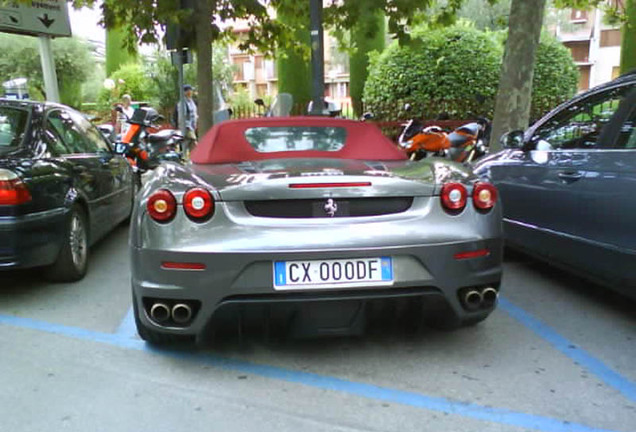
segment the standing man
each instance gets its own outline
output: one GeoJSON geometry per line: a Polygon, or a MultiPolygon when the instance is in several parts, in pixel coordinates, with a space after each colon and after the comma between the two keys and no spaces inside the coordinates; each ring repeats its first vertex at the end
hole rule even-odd
{"type": "Polygon", "coordinates": [[[123,112],[118,114],[117,120],[116,133],[123,135],[125,135],[128,130],[130,126],[128,119],[132,118],[135,110],[131,105],[131,96],[128,94],[124,94],[121,99],[123,100],[121,104],[123,112]]]}
{"type": "Polygon", "coordinates": [[[185,142],[188,153],[194,148],[197,138],[196,132],[198,119],[197,107],[192,97],[193,95],[193,87],[188,84],[184,84],[185,108],[185,123],[186,131],[185,142]]]}

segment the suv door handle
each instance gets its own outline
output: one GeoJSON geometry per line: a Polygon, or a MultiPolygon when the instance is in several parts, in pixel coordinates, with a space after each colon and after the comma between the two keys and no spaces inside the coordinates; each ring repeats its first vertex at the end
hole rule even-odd
{"type": "Polygon", "coordinates": [[[582,178],[583,174],[579,171],[566,171],[562,172],[559,172],[558,175],[560,179],[571,182],[576,181],[582,178]]]}

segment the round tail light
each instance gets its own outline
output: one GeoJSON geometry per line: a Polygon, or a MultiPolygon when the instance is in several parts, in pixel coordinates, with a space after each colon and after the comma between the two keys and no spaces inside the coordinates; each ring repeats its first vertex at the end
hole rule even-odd
{"type": "Polygon", "coordinates": [[[149,198],[147,202],[147,210],[152,219],[159,222],[166,222],[171,220],[176,213],[177,204],[174,195],[168,190],[162,189],[153,193],[149,198]]]}
{"type": "Polygon", "coordinates": [[[191,188],[185,194],[183,200],[184,209],[188,217],[196,221],[202,221],[207,219],[214,213],[214,201],[212,195],[208,190],[201,188],[191,188]]]}
{"type": "Polygon", "coordinates": [[[476,183],[473,189],[472,197],[475,207],[480,210],[489,210],[494,207],[497,200],[497,189],[492,184],[488,183],[476,183]]]}
{"type": "Polygon", "coordinates": [[[441,198],[443,207],[450,212],[457,213],[463,210],[466,206],[468,194],[466,189],[461,183],[448,183],[443,185],[441,192],[441,198]]]}

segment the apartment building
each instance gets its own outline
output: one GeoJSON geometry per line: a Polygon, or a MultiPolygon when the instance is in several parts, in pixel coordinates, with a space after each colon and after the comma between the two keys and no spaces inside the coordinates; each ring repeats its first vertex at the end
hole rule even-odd
{"type": "Polygon", "coordinates": [[[602,9],[595,9],[590,11],[572,9],[563,11],[553,11],[548,27],[564,45],[570,49],[580,72],[579,92],[611,80],[619,75],[621,35],[620,28],[607,24],[604,19],[604,15],[602,9]]]}
{"type": "MultiPolygon", "coordinates": [[[[250,54],[240,50],[237,43],[229,48],[228,53],[231,63],[235,66],[234,81],[234,89],[242,88],[246,90],[252,99],[266,95],[275,96],[278,91],[278,79],[275,59],[266,58],[262,53],[250,54]]],[[[330,36],[325,32],[324,48],[325,70],[325,96],[343,103],[350,103],[349,88],[349,66],[348,55],[339,51],[336,39],[330,36]]],[[[248,31],[247,23],[241,22],[234,22],[234,32],[239,34],[248,31]]]]}

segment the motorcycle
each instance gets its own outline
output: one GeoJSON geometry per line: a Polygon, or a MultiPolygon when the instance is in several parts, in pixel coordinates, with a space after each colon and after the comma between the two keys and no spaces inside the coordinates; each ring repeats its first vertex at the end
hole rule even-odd
{"type": "MultiPolygon", "coordinates": [[[[458,162],[469,163],[486,154],[490,131],[490,122],[484,118],[479,118],[475,121],[461,126],[450,133],[448,133],[438,126],[432,126],[424,127],[419,119],[413,118],[403,125],[403,129],[398,139],[398,145],[406,151],[411,160],[420,160],[427,157],[444,157],[458,162]]],[[[406,104],[404,108],[408,113],[411,109],[410,104],[406,104]]]]}
{"type": "Polygon", "coordinates": [[[183,159],[179,150],[185,138],[176,129],[166,129],[154,132],[158,127],[158,123],[163,120],[163,116],[159,115],[155,109],[148,107],[137,108],[129,119],[119,106],[115,109],[125,116],[130,126],[127,131],[115,145],[115,151],[126,156],[128,160],[140,179],[142,174],[159,166],[162,162],[169,161],[182,163],[183,159]]]}

